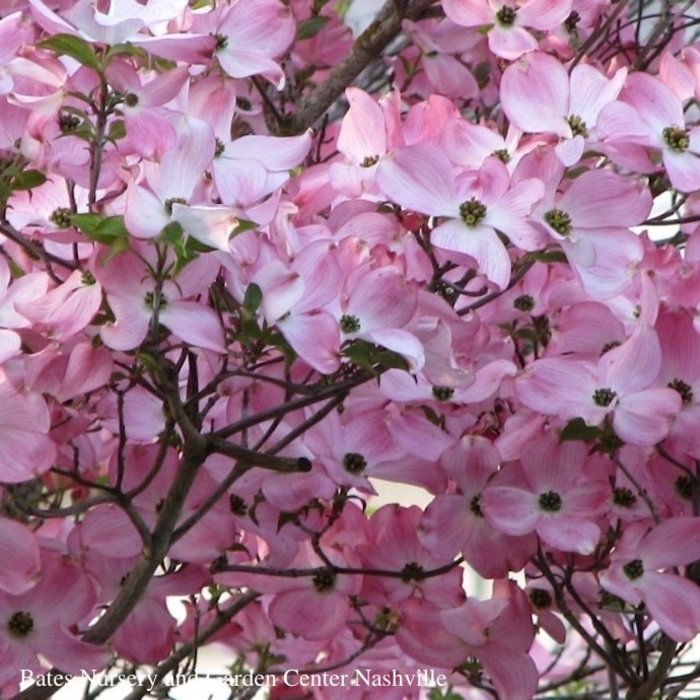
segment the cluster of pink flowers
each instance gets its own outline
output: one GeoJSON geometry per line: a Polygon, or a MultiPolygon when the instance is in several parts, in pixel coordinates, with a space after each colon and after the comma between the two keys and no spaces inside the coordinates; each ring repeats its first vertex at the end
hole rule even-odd
{"type": "MultiPolygon", "coordinates": [[[[268,674],[285,670],[433,668],[447,672],[452,688],[475,697],[527,700],[568,680],[624,688],[633,700],[665,683],[674,691],[671,659],[700,632],[700,141],[700,51],[691,1],[654,14],[646,4],[584,0],[391,0],[356,43],[343,20],[348,3],[334,0],[107,0],[11,0],[0,21],[0,678],[2,698],[17,691],[21,670],[119,669],[119,663],[154,666],[163,674],[209,641],[226,645],[244,667],[268,674]],[[305,112],[391,21],[402,36],[355,87],[350,74],[313,118],[305,112]],[[372,505],[377,479],[420,487],[430,494],[429,506],[372,505]],[[493,586],[481,599],[462,583],[465,565],[493,586]],[[171,596],[187,596],[187,617],[177,621],[166,604],[171,596]],[[663,242],[649,236],[661,224],[671,233],[663,242]],[[586,649],[610,668],[601,675],[586,649]]],[[[419,689],[347,689],[347,698],[419,697],[419,689]]]]}

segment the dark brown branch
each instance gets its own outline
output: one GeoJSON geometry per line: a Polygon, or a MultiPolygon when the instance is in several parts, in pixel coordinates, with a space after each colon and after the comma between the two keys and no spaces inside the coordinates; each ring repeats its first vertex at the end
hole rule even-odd
{"type": "Polygon", "coordinates": [[[345,89],[373,62],[401,31],[401,27],[403,19],[416,20],[437,0],[411,0],[405,3],[404,9],[400,11],[395,0],[387,0],[379,12],[375,20],[355,42],[351,51],[331,72],[327,79],[314,90],[294,117],[281,125],[281,132],[288,134],[299,134],[311,127],[342,94],[345,89]]]}

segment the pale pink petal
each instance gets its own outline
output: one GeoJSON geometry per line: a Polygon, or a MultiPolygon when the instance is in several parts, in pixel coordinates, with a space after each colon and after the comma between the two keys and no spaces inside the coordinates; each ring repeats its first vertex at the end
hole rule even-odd
{"type": "Polygon", "coordinates": [[[508,60],[515,60],[527,53],[536,50],[538,46],[538,42],[525,28],[517,26],[507,27],[502,27],[497,24],[488,32],[488,43],[490,49],[495,55],[508,60]]]}
{"type": "Polygon", "coordinates": [[[682,409],[682,401],[678,393],[672,389],[660,388],[658,389],[649,389],[624,397],[618,404],[614,414],[613,423],[616,434],[622,439],[630,444],[645,447],[651,446],[666,438],[669,432],[674,415],[682,409]]]}
{"type": "Polygon", "coordinates": [[[337,141],[338,150],[357,164],[361,165],[366,158],[376,159],[387,153],[387,139],[383,112],[376,100],[359,88],[350,87],[345,90],[345,96],[351,106],[343,119],[337,141]]]}
{"type": "Polygon", "coordinates": [[[114,505],[98,505],[88,511],[80,526],[80,537],[82,546],[87,550],[93,550],[105,556],[117,558],[136,556],[141,552],[143,545],[141,538],[131,521],[122,509],[114,505]]]}
{"type": "Polygon", "coordinates": [[[645,572],[639,587],[643,590],[644,600],[652,617],[666,634],[677,642],[690,642],[700,632],[700,589],[696,583],[673,574],[661,574],[654,572],[645,572]]]}
{"type": "Polygon", "coordinates": [[[229,240],[238,221],[230,208],[218,206],[187,206],[175,203],[173,207],[173,220],[179,222],[185,234],[212,248],[229,252],[229,240]]]}
{"type": "Polygon", "coordinates": [[[161,322],[184,341],[194,346],[218,352],[224,352],[225,339],[221,321],[216,313],[210,308],[200,303],[187,301],[171,301],[160,312],[160,318],[161,322]]]}
{"type": "Polygon", "coordinates": [[[416,145],[395,150],[392,154],[381,161],[377,173],[377,182],[388,198],[407,208],[434,216],[458,216],[459,203],[456,198],[454,178],[452,174],[452,166],[445,156],[434,148],[426,145],[416,145]]]}
{"type": "Polygon", "coordinates": [[[153,238],[159,235],[163,229],[170,221],[165,209],[164,202],[153,193],[141,186],[131,186],[127,192],[124,222],[127,229],[131,235],[140,238],[153,238]]]}
{"type": "Polygon", "coordinates": [[[668,149],[663,150],[663,162],[672,185],[681,192],[690,193],[700,189],[700,143],[700,128],[695,128],[691,133],[691,149],[681,153],[668,149]]]}
{"type": "Polygon", "coordinates": [[[310,589],[301,589],[277,594],[269,607],[269,615],[272,622],[284,630],[311,640],[325,640],[330,638],[338,632],[347,620],[350,610],[347,597],[335,591],[316,593],[310,589]]]}
{"type": "Polygon", "coordinates": [[[410,332],[400,329],[376,329],[363,334],[364,337],[372,342],[395,352],[401,355],[407,360],[409,367],[409,371],[413,373],[421,370],[425,363],[425,356],[423,347],[420,341],[410,332]]]}
{"type": "Polygon", "coordinates": [[[586,555],[593,553],[602,533],[596,524],[585,518],[565,515],[541,518],[537,526],[537,532],[544,541],[552,547],[561,551],[574,552],[586,555]]]}
{"type": "Polygon", "coordinates": [[[518,11],[518,20],[522,22],[526,26],[543,31],[549,31],[565,21],[571,12],[572,6],[572,0],[529,0],[522,5],[518,11]]]}
{"type": "Polygon", "coordinates": [[[494,20],[494,13],[486,0],[443,0],[443,8],[446,15],[454,22],[459,25],[466,27],[471,27],[492,24],[494,20]]]}
{"type": "Polygon", "coordinates": [[[490,677],[500,697],[510,700],[530,700],[535,695],[539,681],[539,675],[533,661],[526,653],[514,650],[498,640],[494,640],[483,648],[475,650],[477,657],[490,677]]]}
{"type": "Polygon", "coordinates": [[[2,517],[0,521],[0,560],[3,564],[0,568],[0,590],[4,591],[13,595],[24,593],[35,585],[39,577],[40,567],[40,555],[39,546],[36,538],[30,530],[16,521],[2,517]]]}
{"type": "Polygon", "coordinates": [[[510,535],[525,535],[534,531],[542,514],[537,506],[537,495],[519,488],[493,486],[485,489],[481,496],[481,506],[487,520],[495,529],[510,535]]]}
{"type": "Polygon", "coordinates": [[[436,247],[468,255],[477,262],[479,271],[484,274],[501,289],[505,289],[510,281],[511,265],[510,258],[504,245],[492,228],[482,225],[468,226],[460,220],[454,219],[440,225],[433,230],[431,240],[436,247]]]}
{"type": "Polygon", "coordinates": [[[645,184],[638,179],[624,178],[611,171],[603,170],[591,170],[576,178],[571,186],[562,197],[558,206],[569,214],[575,227],[588,229],[635,226],[645,220],[651,210],[652,202],[651,194],[645,184]],[[601,218],[601,212],[605,212],[605,216],[601,218]]]}
{"type": "Polygon", "coordinates": [[[337,321],[327,312],[320,311],[293,315],[278,324],[280,330],[294,350],[312,367],[323,374],[330,374],[336,371],[340,364],[340,333],[337,321]]]}
{"type": "Polygon", "coordinates": [[[661,366],[661,349],[656,331],[648,326],[642,326],[624,343],[608,352],[599,360],[598,365],[599,372],[605,385],[611,387],[622,397],[649,387],[658,376],[661,366]]]}
{"type": "Polygon", "coordinates": [[[700,559],[700,519],[687,517],[674,517],[662,522],[654,528],[644,537],[642,547],[644,564],[652,569],[656,569],[679,566],[683,566],[700,559]]]}
{"type": "Polygon", "coordinates": [[[312,144],[312,132],[308,130],[298,136],[290,137],[278,137],[254,135],[247,135],[234,140],[226,149],[226,156],[232,158],[245,158],[254,159],[262,163],[265,168],[272,171],[288,171],[302,163],[312,144]]]}
{"type": "Polygon", "coordinates": [[[526,133],[547,132],[565,136],[571,133],[565,117],[568,113],[569,103],[569,81],[566,70],[560,61],[553,57],[542,53],[533,53],[508,67],[505,71],[501,83],[500,90],[503,109],[510,122],[526,133]]]}

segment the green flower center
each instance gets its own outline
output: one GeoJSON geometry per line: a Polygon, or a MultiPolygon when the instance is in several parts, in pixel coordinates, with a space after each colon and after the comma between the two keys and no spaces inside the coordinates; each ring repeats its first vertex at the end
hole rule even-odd
{"type": "Polygon", "coordinates": [[[560,495],[557,492],[551,491],[540,494],[538,502],[539,505],[542,510],[548,512],[558,512],[562,506],[562,500],[560,495]]]}
{"type": "Polygon", "coordinates": [[[496,14],[496,18],[499,24],[504,27],[509,27],[513,25],[515,21],[517,13],[517,9],[512,7],[507,6],[503,6],[496,14]]]}
{"type": "Polygon", "coordinates": [[[361,163],[361,167],[366,168],[371,167],[377,163],[380,159],[378,155],[374,155],[372,156],[366,156],[361,163]]]}
{"type": "Polygon", "coordinates": [[[214,156],[218,158],[219,157],[224,153],[225,149],[225,145],[223,141],[218,138],[216,138],[215,152],[214,156]]]}
{"type": "Polygon", "coordinates": [[[359,332],[360,328],[360,321],[357,316],[353,315],[343,315],[340,320],[340,328],[342,332],[346,334],[355,333],[359,332]]]}
{"type": "Polygon", "coordinates": [[[447,401],[452,398],[455,392],[453,388],[449,387],[439,386],[433,386],[432,389],[432,394],[435,399],[439,401],[447,401]]]}
{"type": "Polygon", "coordinates": [[[644,569],[642,560],[636,559],[623,566],[623,570],[625,574],[630,580],[634,580],[640,578],[644,573],[644,569]]]}
{"type": "Polygon", "coordinates": [[[668,387],[675,390],[681,397],[684,405],[692,404],[693,398],[693,392],[691,386],[679,378],[677,378],[668,383],[668,387]]]}
{"type": "Polygon", "coordinates": [[[523,312],[528,312],[532,310],[535,305],[535,301],[532,296],[528,295],[521,295],[514,300],[513,304],[516,309],[523,312]]]}
{"type": "Polygon", "coordinates": [[[424,569],[421,565],[416,562],[408,562],[404,567],[401,572],[401,580],[406,583],[412,580],[418,580],[422,577],[424,573],[424,569]]]}
{"type": "Polygon", "coordinates": [[[487,211],[487,207],[475,198],[473,197],[468,201],[462,203],[459,208],[459,212],[462,219],[467,226],[472,227],[477,225],[485,218],[487,211]]]}
{"type": "Polygon", "coordinates": [[[62,230],[70,227],[72,222],[71,221],[72,213],[70,209],[66,208],[58,208],[53,211],[49,217],[49,221],[62,230]]]}
{"type": "Polygon", "coordinates": [[[679,153],[685,152],[690,147],[690,137],[688,131],[677,126],[672,126],[670,127],[666,127],[662,132],[664,140],[669,149],[679,153]]]}
{"type": "Polygon", "coordinates": [[[617,505],[626,508],[630,508],[635,505],[637,498],[633,492],[629,488],[623,487],[614,488],[613,497],[613,502],[617,505]]]}
{"type": "Polygon", "coordinates": [[[503,148],[502,149],[498,149],[494,151],[491,155],[497,158],[506,165],[510,161],[511,157],[507,149],[503,148]]]}
{"type": "Polygon", "coordinates": [[[91,286],[95,284],[96,280],[93,274],[88,270],[84,270],[81,275],[81,282],[83,286],[91,286]]]}
{"type": "Polygon", "coordinates": [[[150,291],[145,294],[144,298],[144,302],[148,308],[153,309],[159,308],[164,308],[167,304],[167,299],[161,292],[150,291]]]}
{"type": "Polygon", "coordinates": [[[139,98],[136,94],[132,93],[128,93],[124,98],[124,103],[129,107],[135,107],[139,102],[139,98]]]}
{"type": "Polygon", "coordinates": [[[34,626],[33,616],[29,612],[23,611],[17,611],[8,619],[7,626],[8,632],[14,637],[21,638],[26,637],[32,630],[34,626]]]}
{"type": "Polygon", "coordinates": [[[352,474],[358,474],[364,471],[367,466],[367,462],[365,458],[362,454],[352,452],[350,453],[346,453],[343,458],[343,466],[345,470],[352,474]]]}
{"type": "Polygon", "coordinates": [[[336,579],[336,573],[331,569],[327,569],[320,572],[313,577],[313,582],[315,589],[319,592],[324,592],[333,589],[336,579]]]}
{"type": "Polygon", "coordinates": [[[572,224],[571,217],[567,213],[560,209],[554,209],[548,210],[543,217],[549,226],[562,236],[569,236],[572,231],[572,224]]]}
{"type": "Polygon", "coordinates": [[[583,136],[584,138],[589,136],[588,128],[584,120],[580,116],[576,115],[570,115],[567,120],[570,127],[572,131],[573,136],[583,136]]]}
{"type": "Polygon", "coordinates": [[[610,405],[617,395],[616,396],[616,392],[609,388],[602,388],[594,391],[592,398],[595,404],[601,407],[606,407],[610,405]]]}

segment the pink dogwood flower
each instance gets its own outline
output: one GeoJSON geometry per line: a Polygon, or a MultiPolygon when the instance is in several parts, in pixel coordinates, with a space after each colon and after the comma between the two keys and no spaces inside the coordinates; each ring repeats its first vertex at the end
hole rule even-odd
{"type": "Polygon", "coordinates": [[[663,570],[684,566],[700,558],[700,521],[696,518],[675,517],[667,519],[650,530],[645,523],[635,523],[627,527],[620,541],[611,554],[610,567],[603,572],[600,578],[601,586],[636,607],[643,602],[654,620],[664,632],[677,642],[687,642],[694,638],[700,629],[700,590],[696,583],[675,573],[663,570]]]}
{"type": "Polygon", "coordinates": [[[527,250],[535,249],[540,239],[528,221],[532,208],[544,193],[544,183],[535,179],[526,179],[512,185],[506,166],[496,158],[488,159],[479,171],[458,173],[443,153],[426,145],[416,145],[399,149],[381,163],[378,174],[379,185],[389,198],[405,207],[433,216],[447,217],[446,221],[433,228],[430,241],[438,248],[470,256],[477,262],[480,271],[501,289],[505,288],[510,278],[511,264],[507,250],[496,231],[502,232],[516,245],[527,250]]]}

